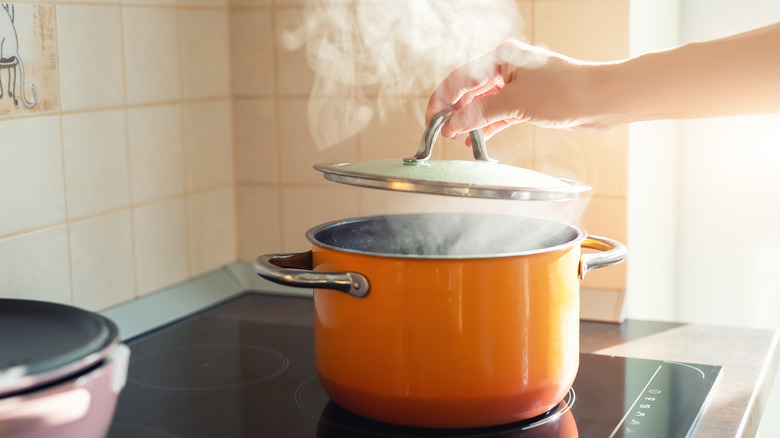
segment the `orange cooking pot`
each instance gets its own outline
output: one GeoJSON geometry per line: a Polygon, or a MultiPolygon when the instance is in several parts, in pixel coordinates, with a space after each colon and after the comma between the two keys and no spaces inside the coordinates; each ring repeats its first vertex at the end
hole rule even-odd
{"type": "Polygon", "coordinates": [[[315,363],[319,379],[333,401],[349,411],[377,421],[416,427],[459,428],[504,424],[534,417],[553,409],[564,397],[577,374],[579,353],[579,281],[589,270],[618,263],[626,257],[626,247],[612,240],[588,235],[578,227],[544,219],[504,215],[435,213],[368,217],[327,223],[308,230],[307,237],[313,245],[310,252],[295,254],[273,254],[259,257],[254,268],[265,279],[292,286],[314,288],[315,363]],[[581,254],[582,247],[601,251],[581,254]]]}

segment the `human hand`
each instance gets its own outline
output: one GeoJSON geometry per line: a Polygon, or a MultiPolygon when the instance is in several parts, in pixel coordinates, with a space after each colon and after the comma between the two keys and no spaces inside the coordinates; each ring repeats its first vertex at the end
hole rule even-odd
{"type": "Polygon", "coordinates": [[[426,112],[426,123],[435,115],[444,110],[455,109],[454,114],[442,128],[441,135],[448,138],[455,138],[474,129],[481,128],[486,139],[513,124],[525,122],[543,127],[579,130],[597,130],[606,128],[599,122],[589,119],[588,115],[593,102],[589,102],[586,93],[591,85],[590,67],[594,65],[517,41],[511,40],[503,43],[490,52],[454,70],[439,86],[430,98],[426,112]]]}
{"type": "Polygon", "coordinates": [[[776,56],[780,45],[780,22],[768,26],[728,37],[704,42],[692,43],[613,62],[585,62],[517,41],[506,41],[491,52],[456,69],[443,81],[430,98],[426,113],[426,123],[435,115],[444,110],[455,110],[454,114],[441,129],[441,136],[455,138],[471,130],[481,128],[486,139],[512,124],[526,122],[542,127],[594,131],[604,130],[626,123],[649,120],[712,117],[780,112],[780,57],[776,56]]]}

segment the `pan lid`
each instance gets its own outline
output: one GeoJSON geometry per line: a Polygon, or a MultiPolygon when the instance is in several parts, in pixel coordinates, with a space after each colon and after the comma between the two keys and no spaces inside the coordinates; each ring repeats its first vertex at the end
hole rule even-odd
{"type": "Polygon", "coordinates": [[[452,115],[452,111],[445,111],[434,117],[426,129],[415,156],[402,159],[385,159],[351,163],[341,162],[318,164],[313,167],[324,173],[324,177],[331,181],[357,186],[390,190],[453,196],[522,200],[570,200],[591,189],[589,185],[575,181],[554,177],[528,169],[499,163],[489,157],[481,130],[470,131],[474,161],[454,160],[430,160],[435,140],[442,126],[452,115]]]}
{"type": "Polygon", "coordinates": [[[119,342],[118,330],[113,322],[103,316],[71,306],[41,301],[10,299],[0,299],[0,397],[38,387],[78,373],[101,362],[119,342]]]}

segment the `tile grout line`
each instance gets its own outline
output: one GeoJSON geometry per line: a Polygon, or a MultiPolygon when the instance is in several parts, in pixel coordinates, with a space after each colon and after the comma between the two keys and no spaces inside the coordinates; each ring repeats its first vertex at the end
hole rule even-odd
{"type": "MultiPolygon", "coordinates": [[[[56,0],[44,2],[36,1],[24,2],[25,4],[52,5],[99,6],[116,6],[122,4],[127,7],[132,8],[168,9],[179,10],[196,10],[211,11],[224,9],[224,6],[206,5],[183,5],[176,3],[169,5],[150,3],[125,3],[120,0],[116,0],[116,2],[84,1],[66,1],[56,0]]],[[[256,6],[254,7],[244,7],[241,9],[268,9],[268,6],[256,6]]]]}
{"type": "Polygon", "coordinates": [[[125,125],[125,146],[127,162],[126,166],[128,186],[129,213],[132,263],[133,271],[133,295],[136,299],[140,296],[138,275],[137,246],[135,231],[135,210],[133,206],[132,183],[131,160],[129,129],[129,117],[127,109],[128,99],[127,72],[127,65],[125,45],[124,6],[124,2],[120,0],[118,5],[119,11],[119,26],[121,50],[123,78],[122,82],[123,90],[123,110],[125,125]]]}
{"type": "Polygon", "coordinates": [[[180,129],[181,141],[182,175],[185,221],[185,249],[187,256],[187,278],[192,278],[194,270],[192,224],[191,194],[188,190],[188,178],[189,174],[188,170],[187,161],[185,115],[184,88],[183,55],[181,48],[183,46],[182,35],[182,17],[181,0],[176,0],[175,5],[176,12],[177,40],[177,50],[178,76],[180,129]]]}
{"type": "Polygon", "coordinates": [[[235,85],[233,79],[234,62],[233,51],[233,22],[232,24],[233,11],[229,3],[229,0],[225,0],[226,14],[227,14],[228,44],[227,51],[229,71],[228,82],[230,125],[230,147],[232,171],[233,213],[234,213],[233,222],[234,231],[233,234],[234,239],[233,260],[236,261],[240,259],[239,216],[239,196],[238,189],[236,141],[235,114],[235,85]]]}
{"type": "Polygon", "coordinates": [[[73,276],[73,269],[70,222],[68,204],[66,166],[65,162],[66,158],[63,115],[61,93],[59,93],[62,88],[61,84],[59,56],[60,53],[59,40],[57,32],[57,5],[52,5],[53,22],[54,28],[55,64],[57,67],[57,80],[58,104],[59,134],[62,160],[61,164],[62,168],[63,189],[65,213],[65,221],[62,223],[65,225],[68,269],[70,296],[70,304],[75,305],[75,296],[73,276]]]}
{"type": "MultiPolygon", "coordinates": [[[[88,114],[98,112],[103,112],[112,110],[135,109],[153,108],[180,104],[195,103],[201,103],[223,101],[232,97],[228,95],[217,96],[187,99],[180,99],[173,101],[165,101],[145,103],[107,106],[92,108],[69,110],[51,110],[28,114],[0,115],[0,122],[7,121],[23,120],[55,116],[59,114],[67,115],[88,114]]],[[[249,99],[261,99],[263,98],[270,99],[273,97],[267,96],[253,97],[249,99]]]]}
{"type": "Polygon", "coordinates": [[[270,21],[271,35],[271,49],[273,62],[272,79],[274,83],[274,109],[275,115],[274,120],[275,138],[276,140],[274,146],[276,150],[276,170],[277,170],[275,187],[276,191],[276,215],[279,226],[277,241],[278,247],[284,249],[285,239],[285,229],[283,209],[284,209],[282,175],[281,133],[279,83],[279,65],[277,15],[277,6],[274,4],[269,17],[270,21]]]}
{"type": "MultiPolygon", "coordinates": [[[[185,199],[189,194],[182,194],[169,196],[156,199],[151,201],[147,201],[137,204],[112,209],[80,217],[22,230],[0,236],[0,240],[11,238],[64,225],[68,225],[73,223],[77,223],[127,210],[132,210],[140,207],[144,207],[161,204],[167,202],[179,199],[185,199]]],[[[229,183],[212,186],[192,191],[190,194],[200,194],[207,193],[232,187],[229,183]]]]}

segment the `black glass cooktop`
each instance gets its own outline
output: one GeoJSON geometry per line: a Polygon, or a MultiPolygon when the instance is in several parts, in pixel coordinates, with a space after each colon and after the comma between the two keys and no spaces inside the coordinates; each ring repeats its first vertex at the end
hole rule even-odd
{"type": "Polygon", "coordinates": [[[127,384],[120,397],[109,438],[199,437],[430,437],[684,437],[689,434],[721,368],[712,366],[582,354],[579,372],[572,388],[562,402],[547,415],[519,423],[478,429],[424,429],[401,427],[371,421],[351,414],[329,400],[316,375],[313,359],[312,300],[308,298],[246,293],[202,312],[128,341],[132,353],[127,384]]]}

